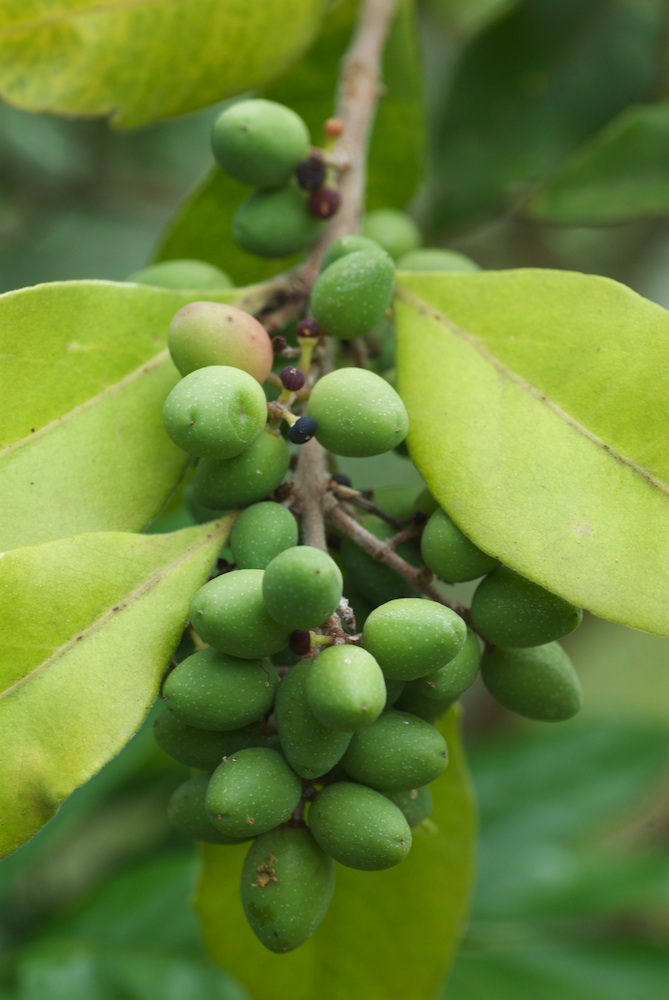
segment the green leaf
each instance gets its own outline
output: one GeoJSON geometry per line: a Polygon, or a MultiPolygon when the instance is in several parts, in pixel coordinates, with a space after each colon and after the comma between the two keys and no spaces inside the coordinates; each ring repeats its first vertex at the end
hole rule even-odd
{"type": "Polygon", "coordinates": [[[0,353],[2,360],[0,419],[0,473],[3,485],[3,513],[0,530],[0,551],[87,531],[140,529],[159,512],[176,487],[188,457],[170,441],[162,425],[162,404],[179,377],[166,350],[167,327],[176,310],[188,302],[203,298],[234,303],[241,292],[180,292],[126,283],[83,281],[39,285],[0,296],[0,353]]]}
{"type": "Polygon", "coordinates": [[[529,269],[467,274],[399,274],[397,298],[398,384],[410,416],[409,448],[415,463],[436,498],[463,531],[483,549],[527,577],[604,618],[661,635],[669,635],[669,452],[666,441],[666,401],[669,397],[669,316],[665,310],[609,279],[575,273],[529,269]]]}
{"type": "Polygon", "coordinates": [[[132,127],[191,111],[259,85],[279,74],[305,51],[320,24],[324,0],[267,0],[250,6],[245,0],[179,0],[167,4],[150,0],[110,0],[103,4],[89,0],[36,0],[28,5],[20,0],[9,0],[0,10],[0,94],[8,103],[30,110],[83,116],[111,115],[115,126],[132,127]]]}
{"type": "Polygon", "coordinates": [[[281,957],[263,949],[246,924],[239,897],[240,870],[246,847],[202,847],[203,866],[195,900],[203,925],[204,940],[214,960],[231,973],[249,990],[255,1000],[274,1000],[279,996],[290,996],[292,1000],[349,1000],[353,983],[356,995],[372,1000],[431,1000],[453,955],[465,917],[472,875],[474,826],[473,802],[457,732],[458,712],[447,715],[444,730],[450,750],[450,764],[443,776],[433,783],[434,810],[430,820],[414,831],[414,843],[408,858],[395,868],[370,874],[338,866],[336,894],[323,924],[303,947],[281,957]]]}
{"type": "Polygon", "coordinates": [[[144,536],[110,532],[84,535],[6,552],[0,561],[0,758],[3,762],[3,779],[0,789],[0,851],[4,856],[29,838],[54,814],[62,800],[112,758],[138,729],[156,695],[161,676],[184,627],[192,594],[205,579],[228,533],[230,520],[224,520],[168,535],[144,536]]]}
{"type": "Polygon", "coordinates": [[[669,103],[629,108],[565,164],[563,169],[528,202],[527,210],[532,217],[546,223],[580,224],[604,224],[628,221],[645,215],[669,212],[669,103]]]}
{"type": "Polygon", "coordinates": [[[436,198],[440,219],[453,224],[517,199],[522,187],[552,174],[564,158],[633,102],[644,100],[654,82],[664,5],[660,0],[638,0],[622,3],[612,0],[526,0],[482,34],[467,49],[458,68],[443,117],[437,129],[436,198]]]}

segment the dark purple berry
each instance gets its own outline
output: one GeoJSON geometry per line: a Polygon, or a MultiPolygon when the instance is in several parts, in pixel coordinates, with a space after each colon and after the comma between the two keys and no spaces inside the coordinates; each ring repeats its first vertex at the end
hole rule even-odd
{"type": "Polygon", "coordinates": [[[312,155],[298,165],[296,169],[296,175],[298,183],[304,190],[311,191],[321,188],[325,182],[326,174],[326,167],[322,160],[317,156],[312,155]]]}
{"type": "Polygon", "coordinates": [[[321,329],[318,323],[312,318],[306,318],[299,321],[296,325],[296,334],[298,338],[311,338],[315,339],[320,337],[321,329]]]}
{"type": "Polygon", "coordinates": [[[309,653],[311,646],[311,636],[309,630],[297,629],[290,634],[288,645],[289,649],[295,654],[303,657],[309,653]]]}
{"type": "Polygon", "coordinates": [[[342,473],[336,473],[331,476],[333,481],[341,485],[348,487],[352,487],[352,482],[350,478],[346,475],[342,473]]]}
{"type": "Polygon", "coordinates": [[[299,368],[292,366],[285,366],[279,374],[283,387],[290,391],[298,391],[305,385],[305,375],[299,368]]]}
{"type": "Polygon", "coordinates": [[[332,188],[322,187],[312,192],[308,201],[308,210],[311,215],[318,219],[325,220],[330,218],[336,214],[340,204],[340,197],[339,192],[332,188]]]}
{"type": "Polygon", "coordinates": [[[273,337],[271,342],[274,353],[279,353],[285,349],[289,345],[285,337],[278,335],[273,337]]]}
{"type": "Polygon", "coordinates": [[[292,443],[299,444],[303,444],[310,440],[315,434],[317,427],[316,421],[312,417],[306,416],[302,416],[290,427],[287,433],[287,437],[292,443]]]}

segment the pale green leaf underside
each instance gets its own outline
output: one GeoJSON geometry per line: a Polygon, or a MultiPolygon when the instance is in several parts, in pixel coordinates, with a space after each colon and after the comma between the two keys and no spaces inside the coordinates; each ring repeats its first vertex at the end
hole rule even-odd
{"type": "Polygon", "coordinates": [[[162,402],[179,377],[165,347],[170,318],[185,303],[201,298],[234,301],[242,294],[235,289],[219,293],[183,292],[125,283],[77,281],[40,285],[0,296],[0,476],[3,492],[3,515],[0,521],[0,551],[87,531],[140,529],[157,514],[174,489],[184,469],[186,457],[169,439],[162,425],[162,402]]]}
{"type": "Polygon", "coordinates": [[[61,801],[119,751],[139,727],[157,694],[160,679],[185,623],[192,593],[203,583],[228,533],[229,519],[165,535],[134,535],[114,532],[84,535],[6,552],[0,559],[0,758],[3,763],[0,787],[0,855],[5,856],[30,837],[53,815],[61,801]]]}
{"type": "Polygon", "coordinates": [[[240,870],[247,847],[220,847],[202,845],[203,864],[195,901],[201,919],[205,942],[215,962],[238,979],[256,1000],[273,1000],[284,996],[296,1000],[350,1000],[352,995],[370,1000],[432,1000],[451,961],[465,919],[472,882],[475,823],[473,799],[458,733],[459,709],[446,715],[442,729],[450,750],[450,763],[444,775],[432,784],[434,807],[431,819],[415,830],[411,853],[399,866],[380,872],[359,872],[337,864],[337,882],[334,898],[324,922],[306,944],[287,955],[275,955],[261,946],[246,923],[239,896],[240,870]]]}
{"type": "Polygon", "coordinates": [[[459,525],[480,547],[523,574],[602,617],[662,635],[669,634],[669,431],[666,415],[669,395],[669,313],[609,279],[569,272],[518,269],[514,271],[442,275],[401,274],[397,282],[398,384],[410,414],[409,446],[415,462],[435,496],[459,525]]]}
{"type": "Polygon", "coordinates": [[[11,104],[30,110],[75,115],[112,115],[114,123],[127,128],[193,110],[257,86],[277,75],[304,51],[320,24],[324,0],[267,0],[252,4],[241,0],[7,0],[0,10],[0,95],[11,104]]]}

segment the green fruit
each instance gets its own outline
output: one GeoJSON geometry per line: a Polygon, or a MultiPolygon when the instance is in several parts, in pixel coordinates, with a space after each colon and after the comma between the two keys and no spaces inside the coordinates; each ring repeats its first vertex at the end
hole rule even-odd
{"type": "Polygon", "coordinates": [[[263,99],[250,99],[239,101],[223,110],[214,123],[212,134],[212,149],[219,166],[230,176],[241,182],[261,188],[275,188],[284,184],[301,161],[308,157],[310,145],[310,136],[306,125],[300,116],[291,109],[279,103],[263,99]]]}
{"type": "Polygon", "coordinates": [[[440,733],[430,724],[408,713],[392,709],[383,713],[372,725],[353,734],[348,748],[342,758],[341,763],[347,774],[357,781],[381,791],[400,791],[422,786],[439,776],[447,766],[448,756],[446,744],[440,733]]]}
{"type": "Polygon", "coordinates": [[[224,759],[211,776],[206,794],[205,807],[211,821],[216,829],[230,836],[242,837],[250,835],[257,836],[274,828],[289,819],[299,803],[302,795],[302,783],[289,766],[282,754],[275,750],[265,747],[250,747],[224,759]]]}
{"type": "Polygon", "coordinates": [[[380,321],[391,304],[395,273],[394,264],[390,256],[379,250],[359,250],[341,257],[330,264],[318,277],[312,291],[310,306],[313,317],[325,333],[340,339],[349,340],[367,333],[380,321]]]}
{"type": "Polygon", "coordinates": [[[190,454],[219,460],[232,458],[247,449],[262,432],[267,419],[267,403],[262,388],[254,378],[242,370],[227,366],[210,366],[188,373],[170,392],[163,406],[163,420],[168,434],[175,444],[190,454]]]}
{"type": "Polygon", "coordinates": [[[401,862],[410,851],[412,840],[410,827],[400,808],[383,795],[371,788],[348,782],[338,782],[328,786],[316,796],[310,807],[308,817],[309,827],[315,840],[326,853],[344,865],[361,870],[379,870],[391,867],[401,862]]]}
{"type": "Polygon", "coordinates": [[[316,437],[323,447],[338,455],[350,457],[367,457],[390,451],[406,437],[409,425],[408,416],[402,400],[393,388],[381,377],[367,370],[358,368],[343,368],[330,372],[315,383],[310,396],[308,412],[317,422],[316,437]]]}
{"type": "Polygon", "coordinates": [[[267,612],[262,595],[263,570],[236,570],[211,579],[198,590],[191,601],[189,615],[191,623],[198,634],[204,641],[224,653],[247,660],[269,656],[287,646],[290,630],[278,624],[267,612]]]}
{"type": "Polygon", "coordinates": [[[421,243],[421,237],[419,229],[411,217],[401,211],[393,209],[380,209],[366,214],[363,219],[362,226],[362,233],[382,246],[395,260],[419,247],[421,243]]]}
{"type": "Polygon", "coordinates": [[[125,280],[152,286],[177,289],[221,290],[234,287],[232,279],[218,267],[203,261],[191,259],[175,259],[157,262],[133,273],[125,280]]]}
{"type": "Polygon", "coordinates": [[[295,517],[287,508],[277,503],[264,502],[251,505],[242,512],[235,522],[230,537],[230,544],[236,565],[241,569],[264,569],[273,558],[286,549],[298,545],[298,525],[295,517]]]}
{"type": "Polygon", "coordinates": [[[390,708],[400,697],[405,687],[405,681],[393,680],[385,677],[386,695],[386,708],[390,708]]]}
{"type": "Polygon", "coordinates": [[[410,827],[415,827],[428,818],[432,810],[433,804],[432,794],[428,785],[423,787],[397,792],[388,792],[384,793],[403,813],[410,827]]]}
{"type": "Polygon", "coordinates": [[[342,574],[334,560],[326,553],[312,546],[301,545],[286,549],[274,558],[266,567],[263,580],[263,596],[267,610],[274,619],[290,630],[317,628],[336,610],[342,596],[342,574]]]}
{"type": "Polygon", "coordinates": [[[424,271],[480,271],[479,265],[465,255],[455,251],[439,248],[418,248],[403,254],[397,261],[397,270],[424,271]]]}
{"type": "Polygon", "coordinates": [[[321,272],[328,268],[330,265],[341,258],[357,251],[364,250],[375,252],[383,258],[387,256],[386,252],[379,244],[365,236],[357,234],[348,234],[337,239],[329,246],[322,258],[320,268],[321,272]]]}
{"type": "Polygon", "coordinates": [[[314,242],[322,231],[323,223],[308,213],[306,193],[291,182],[284,187],[273,190],[255,192],[241,202],[232,220],[232,234],[237,245],[248,252],[262,257],[281,258],[300,252],[314,242]]]}
{"type": "Polygon", "coordinates": [[[455,657],[438,670],[406,684],[396,703],[396,707],[432,723],[439,719],[450,706],[474,681],[478,673],[481,657],[481,650],[475,634],[468,630],[464,645],[455,657]]]}
{"type": "Polygon", "coordinates": [[[580,683],[570,658],[556,641],[534,647],[518,649],[507,649],[500,647],[484,653],[481,663],[481,676],[489,692],[503,705],[512,711],[529,718],[541,721],[562,721],[570,718],[582,708],[582,693],[580,683]]]}
{"type": "Polygon", "coordinates": [[[481,581],[474,594],[471,607],[472,625],[488,643],[510,647],[530,647],[548,643],[567,635],[581,624],[583,610],[504,566],[501,566],[481,581]]]}
{"type": "Polygon", "coordinates": [[[223,365],[243,370],[260,383],[266,380],[274,362],[274,354],[270,338],[264,327],[250,314],[232,305],[206,301],[191,302],[179,309],[172,319],[168,331],[168,345],[172,359],[182,376],[186,375],[195,370],[213,365],[223,365]]]}
{"type": "Polygon", "coordinates": [[[168,806],[168,816],[173,826],[185,835],[201,842],[232,845],[241,843],[250,836],[246,833],[241,837],[232,837],[214,827],[205,808],[205,799],[210,777],[209,773],[194,776],[177,788],[170,798],[168,806]]]}
{"type": "Polygon", "coordinates": [[[378,607],[368,616],[363,629],[363,646],[377,661],[386,676],[393,679],[409,681],[435,671],[454,658],[464,645],[468,629],[463,619],[449,608],[435,602],[417,598],[404,598],[388,602],[378,607]]]}
{"type": "Polygon", "coordinates": [[[459,529],[442,509],[438,509],[432,514],[424,528],[421,539],[421,554],[427,567],[442,579],[451,582],[457,582],[475,579],[494,570],[499,564],[498,560],[482,551],[459,529]]]}
{"type": "Polygon", "coordinates": [[[289,467],[290,457],[288,446],[281,436],[265,431],[260,434],[249,448],[231,459],[220,461],[203,459],[198,463],[193,480],[193,497],[200,505],[220,511],[236,509],[260,501],[273,492],[283,479],[289,467]]]}
{"type": "Polygon", "coordinates": [[[312,660],[303,660],[292,668],[281,680],[276,697],[274,716],[283,752],[294,771],[303,778],[314,780],[330,771],[340,760],[351,740],[351,733],[332,730],[321,723],[314,714],[308,703],[305,688],[306,679],[312,665],[312,660]]]}
{"type": "Polygon", "coordinates": [[[210,648],[193,654],[181,662],[168,676],[163,686],[162,696],[169,711],[186,724],[206,730],[235,730],[261,719],[271,708],[278,683],[278,676],[270,664],[256,659],[241,659],[210,648]]]}
{"type": "Polygon", "coordinates": [[[253,931],[265,947],[276,953],[285,953],[297,948],[308,939],[325,916],[333,894],[335,881],[335,867],[333,861],[318,846],[308,830],[300,827],[283,826],[254,839],[250,847],[242,868],[241,881],[241,897],[245,915],[253,931]]]}
{"type": "Polygon", "coordinates": [[[164,710],[154,722],[153,734],[156,741],[163,751],[184,765],[201,770],[212,771],[219,765],[224,757],[248,746],[264,745],[265,739],[257,725],[228,731],[213,731],[194,727],[180,721],[172,712],[164,710]]]}
{"type": "Polygon", "coordinates": [[[183,499],[185,507],[190,515],[196,523],[203,523],[220,518],[223,512],[220,510],[206,507],[198,502],[195,496],[195,484],[192,478],[185,484],[183,492],[183,499]]]}
{"type": "Polygon", "coordinates": [[[372,656],[363,649],[349,644],[333,646],[323,649],[313,661],[305,681],[305,691],[310,708],[323,724],[335,730],[354,731],[370,725],[380,714],[385,706],[386,698],[386,689],[382,671],[372,656]]]}

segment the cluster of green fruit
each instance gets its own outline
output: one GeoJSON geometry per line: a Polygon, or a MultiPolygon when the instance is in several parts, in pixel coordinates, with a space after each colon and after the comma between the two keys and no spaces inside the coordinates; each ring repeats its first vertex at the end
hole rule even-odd
{"type": "MultiPolygon", "coordinates": [[[[436,726],[440,718],[481,673],[484,684],[504,706],[534,719],[568,719],[581,705],[580,683],[558,640],[580,624],[581,610],[504,566],[474,545],[430,496],[397,504],[379,490],[372,501],[352,488],[346,477],[334,475],[322,488],[344,519],[331,517],[330,551],[299,543],[300,494],[289,475],[292,447],[314,440],[333,456],[365,457],[400,448],[408,431],[408,413],[390,381],[377,373],[393,366],[387,350],[375,370],[351,365],[350,342],[361,338],[367,345],[357,359],[369,358],[383,335],[392,343],[390,308],[397,259],[407,268],[472,268],[476,265],[447,251],[420,249],[412,221],[393,212],[369,216],[365,234],[341,237],[327,248],[302,319],[276,346],[260,322],[238,308],[204,301],[181,308],[170,325],[167,344],[182,377],[164,403],[164,424],[172,440],[197,460],[187,502],[200,520],[237,511],[223,568],[192,597],[189,617],[197,649],[170,671],[162,688],[166,709],[154,727],[159,744],[175,759],[199,772],[173,793],[169,811],[176,828],[200,841],[230,845],[251,841],[242,869],[241,898],[251,928],[267,948],[282,953],[303,944],[323,918],[334,889],[334,862],[363,870],[384,869],[403,861],[411,847],[412,829],[431,814],[430,784],[447,766],[447,746],[436,726]],[[454,609],[434,578],[449,583],[480,579],[470,610],[454,609]],[[325,372],[320,365],[326,341],[336,366],[325,372]],[[421,592],[417,576],[401,568],[418,572],[432,599],[421,592]]],[[[311,158],[306,131],[280,109],[292,141],[277,126],[278,105],[246,100],[224,111],[213,132],[217,158],[226,171],[261,188],[246,201],[256,205],[300,189],[294,177],[311,158]]],[[[273,232],[278,225],[274,214],[256,209],[258,222],[273,232]]]]}

